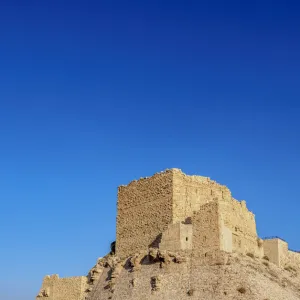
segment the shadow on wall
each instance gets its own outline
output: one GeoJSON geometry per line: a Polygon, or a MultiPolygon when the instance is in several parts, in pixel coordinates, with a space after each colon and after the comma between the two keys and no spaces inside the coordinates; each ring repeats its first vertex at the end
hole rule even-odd
{"type": "Polygon", "coordinates": [[[162,237],[162,233],[160,233],[149,246],[149,248],[159,248],[159,244],[161,243],[162,237]]]}
{"type": "Polygon", "coordinates": [[[115,254],[116,250],[116,241],[115,241],[111,243],[110,246],[110,254],[113,255],[115,254]]]}

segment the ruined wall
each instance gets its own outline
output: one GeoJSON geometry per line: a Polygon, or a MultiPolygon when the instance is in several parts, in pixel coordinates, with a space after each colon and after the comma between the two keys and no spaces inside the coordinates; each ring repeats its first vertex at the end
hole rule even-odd
{"type": "Polygon", "coordinates": [[[300,254],[299,252],[295,252],[290,250],[288,252],[288,257],[287,266],[289,265],[293,267],[295,267],[299,269],[300,269],[300,254]]]}
{"type": "Polygon", "coordinates": [[[221,246],[221,250],[225,251],[226,252],[231,253],[233,250],[233,235],[231,230],[225,226],[223,220],[221,219],[220,223],[221,225],[220,230],[221,246]]]}
{"type": "Polygon", "coordinates": [[[260,256],[262,252],[258,244],[258,237],[257,235],[255,218],[254,214],[247,209],[245,200],[240,202],[232,198],[231,199],[225,200],[220,201],[220,213],[225,226],[232,231],[233,246],[233,250],[238,252],[245,253],[245,254],[249,252],[254,254],[260,256]]]}
{"type": "MultiPolygon", "coordinates": [[[[245,201],[240,202],[232,198],[230,190],[225,186],[221,185],[207,177],[197,176],[191,176],[185,175],[181,170],[175,169],[173,171],[173,202],[173,222],[185,220],[187,217],[192,216],[194,211],[199,211],[202,205],[210,202],[217,201],[220,203],[220,213],[225,227],[232,232],[232,244],[233,250],[244,253],[251,252],[256,255],[261,255],[262,251],[258,248],[255,215],[247,209],[245,201]]],[[[231,234],[227,232],[228,238],[231,234]]]]}
{"type": "Polygon", "coordinates": [[[194,211],[200,210],[200,206],[212,200],[211,191],[209,184],[209,180],[207,177],[195,176],[188,176],[183,173],[179,170],[175,169],[173,172],[173,192],[174,222],[180,221],[184,221],[187,217],[191,217],[194,211]]]}
{"type": "Polygon", "coordinates": [[[288,243],[280,239],[276,239],[278,240],[278,244],[279,262],[280,266],[284,268],[289,267],[300,269],[300,253],[292,251],[288,249],[288,243]]]}
{"type": "Polygon", "coordinates": [[[175,251],[192,249],[192,242],[193,228],[192,224],[184,224],[177,222],[179,223],[171,224],[168,227],[168,228],[162,235],[161,243],[159,245],[159,249],[164,250],[175,251]]]}
{"type": "Polygon", "coordinates": [[[278,266],[280,266],[284,267],[289,261],[289,257],[288,244],[284,241],[278,238],[273,238],[275,239],[268,239],[264,240],[264,255],[268,257],[270,261],[278,266]]]}
{"type": "Polygon", "coordinates": [[[193,229],[193,257],[201,257],[205,256],[207,252],[217,251],[221,249],[221,226],[219,214],[219,204],[216,202],[210,202],[205,204],[200,207],[199,211],[194,212],[192,219],[193,229]]]}
{"type": "Polygon", "coordinates": [[[228,188],[217,183],[211,180],[207,177],[199,176],[189,176],[185,174],[179,169],[173,169],[173,181],[174,189],[173,187],[174,214],[174,218],[172,222],[183,221],[188,217],[192,216],[194,211],[198,211],[202,205],[211,201],[218,199],[231,199],[231,194],[228,188]]]}
{"type": "Polygon", "coordinates": [[[36,299],[39,300],[45,299],[50,300],[84,300],[84,295],[86,284],[87,278],[83,276],[79,277],[75,277],[61,278],[57,275],[50,276],[46,276],[43,281],[42,287],[36,299]]]}
{"type": "Polygon", "coordinates": [[[289,258],[288,243],[280,239],[278,239],[278,245],[279,251],[278,249],[279,255],[279,266],[285,267],[284,266],[289,263],[289,258]]]}
{"type": "Polygon", "coordinates": [[[280,266],[280,262],[279,245],[279,239],[266,239],[268,240],[264,240],[263,244],[264,250],[264,254],[270,261],[278,266],[280,266]]]}
{"type": "Polygon", "coordinates": [[[147,249],[152,242],[163,232],[167,229],[168,224],[172,223],[172,213],[173,207],[172,200],[173,188],[172,184],[173,174],[172,170],[168,170],[162,173],[158,173],[151,177],[132,182],[126,186],[119,187],[118,192],[118,208],[117,225],[116,252],[118,256],[125,257],[135,253],[142,249],[147,249]]]}
{"type": "Polygon", "coordinates": [[[206,256],[208,260],[219,258],[223,256],[222,252],[232,253],[233,248],[232,237],[232,233],[230,229],[224,225],[220,212],[220,205],[218,201],[214,201],[205,204],[200,207],[199,211],[194,212],[192,219],[193,229],[193,259],[205,259],[206,256]]]}
{"type": "Polygon", "coordinates": [[[295,268],[300,269],[300,253],[292,251],[288,249],[288,243],[278,238],[273,238],[275,239],[268,239],[264,240],[264,254],[268,257],[271,262],[283,268],[287,267],[291,267],[295,268]]]}
{"type": "MultiPolygon", "coordinates": [[[[254,214],[247,209],[245,201],[240,202],[232,198],[230,190],[225,186],[221,185],[207,177],[185,175],[180,169],[172,169],[156,174],[149,178],[131,182],[128,186],[119,187],[118,202],[117,235],[117,253],[121,256],[127,256],[139,250],[147,248],[159,234],[166,230],[168,224],[182,222],[191,217],[195,211],[201,211],[201,207],[205,204],[218,201],[224,227],[232,232],[232,246],[230,241],[228,245],[229,249],[244,253],[250,252],[261,257],[262,250],[258,246],[255,218],[254,214]]],[[[229,239],[230,234],[227,230],[227,236],[229,239]]]]}

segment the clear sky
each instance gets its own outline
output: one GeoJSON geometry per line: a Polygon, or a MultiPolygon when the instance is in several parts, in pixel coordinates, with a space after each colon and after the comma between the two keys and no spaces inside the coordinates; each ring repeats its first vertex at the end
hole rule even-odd
{"type": "Polygon", "coordinates": [[[300,6],[287,1],[136,1],[24,1],[2,0],[0,6],[0,215],[0,300],[32,300],[38,292],[44,275],[58,273],[62,276],[85,275],[99,257],[105,255],[115,237],[116,200],[117,186],[168,168],[177,167],[187,173],[208,176],[229,187],[237,199],[245,199],[249,207],[256,215],[258,231],[261,237],[279,235],[288,241],[291,248],[300,249],[299,187],[300,117],[300,6]]]}

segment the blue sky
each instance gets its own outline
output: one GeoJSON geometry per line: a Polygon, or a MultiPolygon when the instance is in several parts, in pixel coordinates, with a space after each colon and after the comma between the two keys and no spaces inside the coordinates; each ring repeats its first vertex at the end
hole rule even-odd
{"type": "Polygon", "coordinates": [[[298,192],[300,163],[299,159],[300,101],[300,31],[299,4],[286,1],[230,1],[129,1],[4,1],[0,5],[0,199],[1,203],[0,216],[0,298],[5,300],[34,299],[44,275],[58,273],[62,276],[84,275],[99,257],[105,255],[115,237],[116,200],[117,186],[171,167],[181,168],[186,173],[208,176],[229,187],[237,199],[245,199],[249,207],[256,215],[259,236],[279,235],[286,239],[292,248],[300,249],[299,229],[300,225],[298,192]]]}

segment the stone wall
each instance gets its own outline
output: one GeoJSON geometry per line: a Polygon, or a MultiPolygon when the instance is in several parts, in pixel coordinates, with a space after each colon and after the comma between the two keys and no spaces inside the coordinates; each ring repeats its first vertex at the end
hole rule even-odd
{"type": "Polygon", "coordinates": [[[298,268],[299,270],[300,268],[300,254],[299,252],[295,252],[290,250],[288,252],[288,259],[287,266],[290,265],[298,268]]]}
{"type": "Polygon", "coordinates": [[[206,204],[212,202],[218,202],[220,214],[229,239],[230,234],[228,230],[232,232],[232,242],[227,243],[229,248],[239,252],[245,253],[250,252],[261,257],[262,250],[258,248],[255,218],[254,214],[247,209],[245,201],[240,202],[232,198],[230,190],[225,186],[221,185],[207,177],[185,175],[180,169],[173,169],[153,175],[152,177],[131,182],[128,186],[119,186],[118,201],[117,234],[117,254],[120,256],[127,256],[140,250],[147,249],[157,236],[166,230],[169,224],[175,224],[179,222],[183,222],[188,218],[192,217],[194,212],[201,212],[201,207],[206,204]]]}
{"type": "Polygon", "coordinates": [[[240,252],[245,254],[250,252],[256,255],[261,256],[262,252],[258,245],[258,237],[257,235],[255,218],[254,214],[247,209],[245,200],[240,202],[233,198],[229,199],[220,201],[220,213],[225,226],[230,229],[232,233],[233,249],[235,251],[240,252]]]}
{"type": "Polygon", "coordinates": [[[278,266],[280,266],[280,262],[279,245],[279,239],[267,239],[266,241],[265,239],[263,244],[264,250],[264,254],[270,261],[278,266]]]}
{"type": "Polygon", "coordinates": [[[245,201],[240,202],[232,198],[230,190],[225,186],[221,185],[207,177],[197,176],[191,176],[185,175],[181,170],[175,169],[173,171],[173,222],[182,221],[193,215],[193,212],[200,210],[202,205],[211,202],[218,201],[220,204],[220,211],[225,227],[231,231],[233,235],[233,250],[240,252],[253,252],[257,254],[261,252],[257,247],[257,235],[255,218],[254,214],[247,209],[245,201]]]}
{"type": "Polygon", "coordinates": [[[295,269],[300,269],[300,253],[292,251],[288,249],[288,243],[278,238],[274,238],[272,239],[268,239],[264,240],[264,252],[265,256],[267,256],[271,262],[283,268],[287,267],[297,268],[295,269]]]}
{"type": "Polygon", "coordinates": [[[287,264],[289,263],[289,257],[288,244],[284,241],[278,238],[273,238],[275,239],[268,239],[264,240],[264,255],[268,257],[270,261],[278,266],[282,266],[283,267],[287,264]]]}
{"type": "Polygon", "coordinates": [[[85,276],[75,277],[61,278],[57,275],[53,275],[51,276],[46,276],[43,281],[41,290],[36,298],[38,300],[46,299],[49,300],[83,300],[85,291],[87,278],[85,276]]]}
{"type": "Polygon", "coordinates": [[[194,212],[192,219],[193,229],[193,257],[202,257],[206,255],[206,253],[222,249],[221,248],[221,227],[219,213],[219,204],[216,202],[211,202],[201,206],[198,212],[194,212]]]}
{"type": "Polygon", "coordinates": [[[177,222],[179,223],[171,224],[168,227],[168,228],[162,235],[161,243],[159,245],[159,249],[164,250],[174,251],[187,250],[192,249],[192,245],[193,225],[191,224],[184,224],[177,222]]]}
{"type": "Polygon", "coordinates": [[[156,174],[149,178],[145,178],[132,182],[126,186],[119,187],[118,192],[118,208],[117,225],[116,252],[118,256],[125,257],[133,254],[141,250],[146,250],[157,237],[159,240],[159,235],[167,229],[168,225],[172,223],[172,215],[173,205],[172,201],[173,187],[172,183],[173,175],[172,169],[164,172],[156,174]]]}
{"type": "Polygon", "coordinates": [[[283,267],[287,264],[289,263],[289,256],[288,243],[285,241],[280,239],[276,239],[278,240],[278,244],[279,262],[279,266],[283,267]]]}
{"type": "Polygon", "coordinates": [[[233,235],[231,230],[225,226],[223,221],[221,217],[220,223],[221,225],[220,229],[221,241],[221,250],[225,251],[226,252],[231,253],[233,250],[233,235]]]}
{"type": "Polygon", "coordinates": [[[173,222],[184,221],[185,218],[192,216],[194,211],[198,211],[202,205],[217,199],[231,199],[231,194],[228,188],[219,184],[207,177],[199,176],[189,176],[185,174],[179,169],[173,169],[173,204],[174,208],[173,217],[174,215],[173,222]]]}
{"type": "Polygon", "coordinates": [[[256,255],[261,256],[263,252],[261,248],[258,247],[256,225],[254,214],[247,209],[245,200],[240,202],[232,197],[229,189],[225,186],[221,185],[207,177],[197,176],[191,176],[185,175],[181,170],[175,169],[173,171],[173,208],[173,222],[182,221],[193,215],[193,212],[201,211],[201,207],[206,203],[215,202],[219,202],[219,210],[224,226],[228,241],[224,246],[229,250],[231,249],[238,252],[246,253],[250,252],[256,255]],[[230,230],[232,234],[230,238],[230,230]]]}

